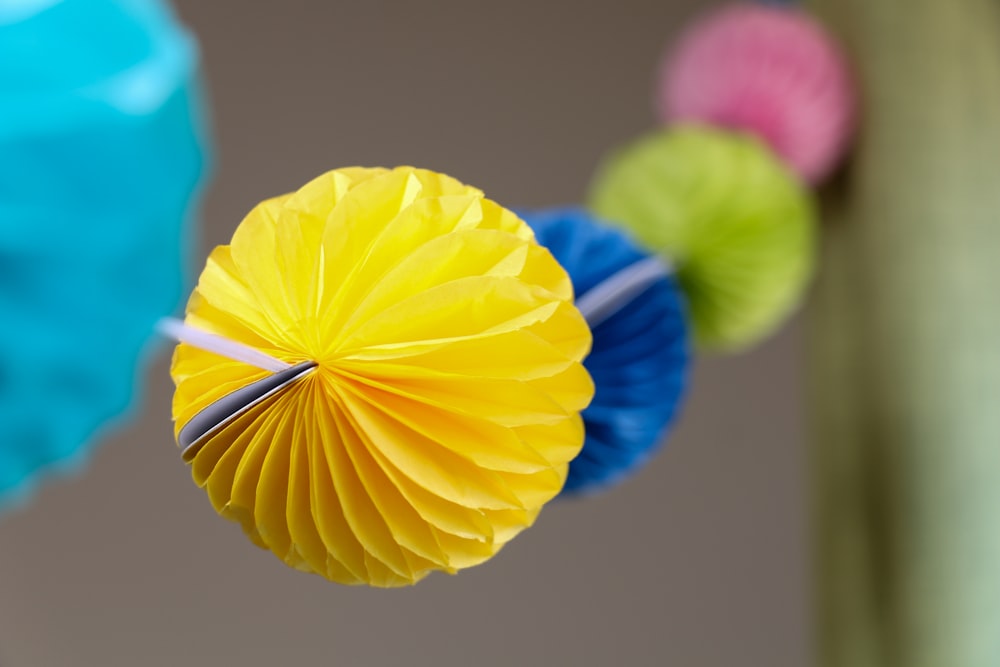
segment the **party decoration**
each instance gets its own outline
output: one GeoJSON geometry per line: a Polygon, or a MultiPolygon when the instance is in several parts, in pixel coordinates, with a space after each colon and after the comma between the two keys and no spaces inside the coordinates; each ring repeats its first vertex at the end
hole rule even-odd
{"type": "Polygon", "coordinates": [[[574,306],[571,280],[521,220],[472,188],[433,172],[403,166],[394,170],[353,168],[330,171],[292,194],[260,203],[240,224],[230,245],[214,249],[189,304],[174,361],[176,433],[194,477],[221,516],[239,522],[249,537],[291,566],[340,582],[388,587],[412,584],[432,571],[454,572],[485,561],[533,521],[544,504],[558,493],[584,440],[580,412],[592,398],[593,385],[581,363],[592,342],[586,323],[574,306]]]}
{"type": "Polygon", "coordinates": [[[0,225],[0,420],[4,434],[0,444],[0,504],[23,497],[47,471],[76,468],[109,421],[118,421],[133,402],[136,379],[155,320],[176,308],[181,297],[182,227],[204,173],[206,147],[197,77],[197,53],[193,40],[160,2],[99,0],[22,0],[0,4],[0,225]]]}
{"type": "Polygon", "coordinates": [[[572,460],[563,494],[592,492],[616,483],[645,463],[660,444],[674,418],[686,385],[690,360],[686,316],[680,293],[667,265],[638,246],[622,232],[604,224],[582,209],[567,208],[521,213],[522,218],[532,227],[540,244],[548,248],[570,275],[577,298],[577,305],[592,327],[593,347],[584,364],[596,384],[594,400],[582,413],[586,431],[585,444],[579,456],[572,460]]]}
{"type": "Polygon", "coordinates": [[[686,297],[696,341],[709,349],[738,349],[758,341],[777,326],[798,301],[812,272],[815,229],[814,211],[809,194],[773,155],[753,137],[698,127],[683,127],[653,133],[614,155],[597,174],[590,193],[591,208],[601,216],[625,225],[637,238],[672,261],[686,297]]]}
{"type": "Polygon", "coordinates": [[[792,7],[734,4],[714,12],[691,27],[663,61],[657,98],[660,116],[665,122],[686,121],[710,124],[746,131],[761,137],[805,180],[816,183],[827,175],[843,153],[851,133],[855,104],[853,89],[843,55],[821,26],[803,11],[792,7]]]}

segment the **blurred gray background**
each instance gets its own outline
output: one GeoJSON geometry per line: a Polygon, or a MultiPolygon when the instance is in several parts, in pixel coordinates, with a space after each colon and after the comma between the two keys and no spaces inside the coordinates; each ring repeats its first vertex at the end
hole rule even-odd
{"type": "MultiPolygon", "coordinates": [[[[799,336],[795,323],[769,342],[740,357],[699,359],[682,422],[659,457],[632,481],[598,498],[550,504],[537,523],[490,562],[454,577],[435,575],[411,589],[385,591],[338,586],[289,569],[245,540],[238,527],[217,517],[181,461],[172,439],[169,408],[172,389],[164,357],[150,370],[144,407],[135,423],[108,440],[83,475],[48,484],[30,506],[0,519],[0,666],[5,667],[109,667],[306,665],[637,665],[802,667],[811,651],[804,427],[799,336]]],[[[240,219],[258,200],[293,189],[325,170],[339,166],[413,164],[451,173],[509,207],[579,202],[602,153],[652,127],[651,80],[660,51],[694,13],[714,3],[696,0],[450,2],[181,0],[178,12],[201,39],[218,147],[217,175],[205,202],[198,267],[210,246],[226,242],[240,219]]]]}

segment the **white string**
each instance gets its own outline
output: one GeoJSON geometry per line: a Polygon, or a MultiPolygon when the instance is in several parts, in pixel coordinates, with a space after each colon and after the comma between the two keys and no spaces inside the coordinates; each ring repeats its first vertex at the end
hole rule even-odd
{"type": "Polygon", "coordinates": [[[288,363],[243,344],[193,327],[176,318],[162,318],[157,325],[157,330],[164,336],[222,356],[273,372],[284,371],[292,366],[288,363]]]}
{"type": "MultiPolygon", "coordinates": [[[[658,257],[649,257],[630,265],[610,276],[576,299],[577,307],[592,329],[612,316],[641,294],[659,279],[673,273],[670,265],[658,257]]],[[[273,372],[284,371],[292,366],[288,363],[241,343],[193,327],[176,318],[163,318],[158,322],[157,329],[164,336],[222,356],[273,372]]]]}
{"type": "Polygon", "coordinates": [[[576,299],[576,305],[592,329],[619,311],[641,294],[659,279],[668,276],[672,273],[672,267],[664,260],[655,256],[638,261],[613,274],[576,299]]]}

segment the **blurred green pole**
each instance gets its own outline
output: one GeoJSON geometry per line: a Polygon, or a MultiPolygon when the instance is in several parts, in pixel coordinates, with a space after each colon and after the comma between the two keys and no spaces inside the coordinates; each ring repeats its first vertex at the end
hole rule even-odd
{"type": "Polygon", "coordinates": [[[822,667],[1000,667],[1000,0],[813,0],[812,6],[850,52],[863,99],[859,140],[848,168],[827,194],[822,274],[809,313],[811,379],[817,444],[814,457],[818,646],[822,667]]]}

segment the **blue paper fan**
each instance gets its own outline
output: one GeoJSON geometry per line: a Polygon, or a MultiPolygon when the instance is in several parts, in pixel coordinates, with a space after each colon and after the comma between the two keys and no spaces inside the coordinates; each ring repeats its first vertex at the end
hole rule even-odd
{"type": "Polygon", "coordinates": [[[584,363],[597,388],[593,402],[583,413],[587,438],[581,454],[572,461],[563,494],[593,491],[614,483],[641,466],[657,448],[673,421],[686,386],[690,356],[685,312],[679,288],[666,267],[620,231],[600,223],[584,210],[571,208],[519,213],[534,230],[539,243],[548,248],[572,278],[578,305],[592,326],[594,348],[584,363]]]}
{"type": "Polygon", "coordinates": [[[193,39],[176,23],[167,6],[154,0],[14,0],[0,5],[0,322],[0,503],[24,494],[47,469],[71,467],[83,458],[101,426],[129,409],[145,346],[157,319],[175,309],[182,293],[182,258],[187,248],[184,226],[205,171],[206,143],[197,78],[197,53],[193,39]]]}

